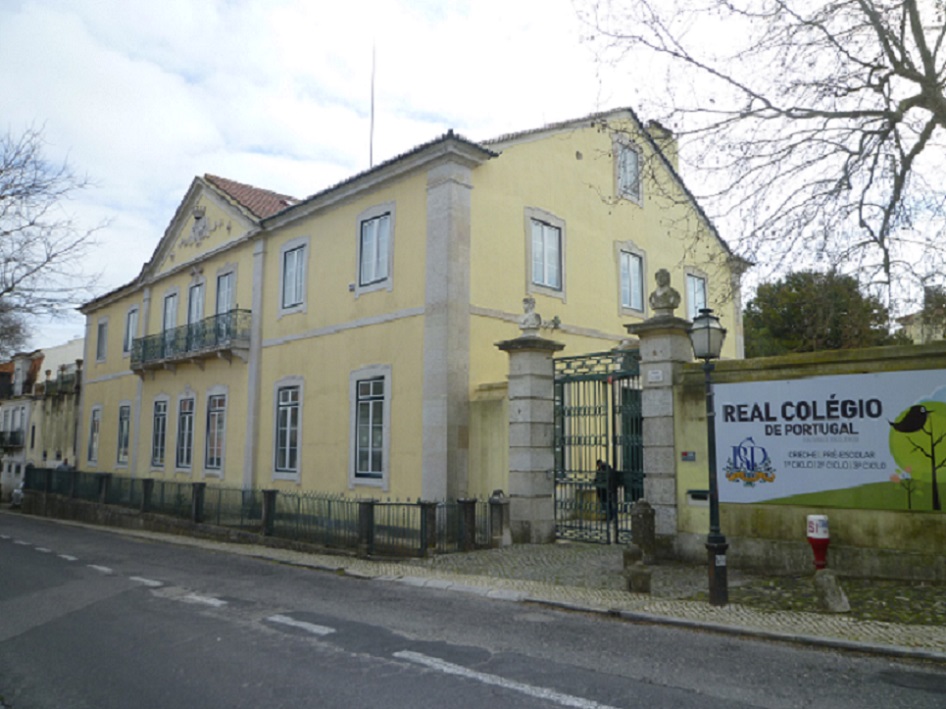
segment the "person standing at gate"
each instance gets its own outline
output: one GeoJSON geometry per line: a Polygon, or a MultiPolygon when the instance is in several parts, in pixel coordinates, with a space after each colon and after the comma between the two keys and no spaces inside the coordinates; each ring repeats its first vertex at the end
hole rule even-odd
{"type": "Polygon", "coordinates": [[[616,518],[617,514],[618,475],[612,466],[602,460],[597,460],[595,481],[600,508],[606,513],[606,521],[610,522],[616,518]]]}

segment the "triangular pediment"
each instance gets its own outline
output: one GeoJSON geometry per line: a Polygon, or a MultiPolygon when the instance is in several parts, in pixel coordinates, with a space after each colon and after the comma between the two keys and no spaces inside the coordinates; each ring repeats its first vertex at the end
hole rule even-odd
{"type": "Polygon", "coordinates": [[[204,178],[199,177],[194,180],[168,226],[152,257],[141,275],[147,279],[152,279],[192,262],[198,261],[235,241],[243,238],[258,228],[258,220],[228,195],[204,178]]]}

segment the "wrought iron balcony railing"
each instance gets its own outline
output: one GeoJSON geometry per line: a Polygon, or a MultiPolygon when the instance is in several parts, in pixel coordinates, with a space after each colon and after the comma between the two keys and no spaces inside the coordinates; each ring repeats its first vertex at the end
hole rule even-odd
{"type": "Polygon", "coordinates": [[[194,323],[167,330],[161,333],[132,340],[131,368],[136,371],[170,366],[175,363],[215,356],[229,357],[232,353],[245,360],[249,348],[251,324],[251,310],[232,310],[194,323]]]}
{"type": "Polygon", "coordinates": [[[77,376],[75,373],[63,374],[61,372],[57,379],[48,379],[43,383],[44,387],[43,393],[47,396],[54,396],[60,394],[71,393],[76,391],[77,376]]]}
{"type": "Polygon", "coordinates": [[[25,435],[23,430],[14,430],[12,431],[0,431],[0,447],[8,449],[11,448],[23,448],[25,435]]]}

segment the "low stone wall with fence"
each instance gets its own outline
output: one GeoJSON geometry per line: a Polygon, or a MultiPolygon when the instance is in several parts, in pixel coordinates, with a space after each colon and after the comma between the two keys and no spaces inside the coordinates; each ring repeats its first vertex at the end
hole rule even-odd
{"type": "Polygon", "coordinates": [[[109,526],[210,537],[220,540],[278,545],[298,544],[366,556],[414,557],[501,546],[509,543],[508,500],[498,496],[488,500],[426,501],[403,502],[353,498],[309,492],[289,493],[273,490],[246,490],[204,483],[131,478],[103,473],[30,468],[25,476],[23,509],[25,513],[109,526]]]}

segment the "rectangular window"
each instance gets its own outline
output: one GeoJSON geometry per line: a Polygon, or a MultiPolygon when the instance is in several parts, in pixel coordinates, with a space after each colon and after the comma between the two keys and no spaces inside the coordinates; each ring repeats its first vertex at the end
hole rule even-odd
{"type": "Polygon", "coordinates": [[[562,285],[561,280],[561,229],[548,223],[533,219],[532,224],[532,280],[534,284],[547,287],[556,290],[561,290],[562,285]]]}
{"type": "Polygon", "coordinates": [[[190,468],[192,464],[194,429],[194,419],[195,399],[189,398],[180,400],[179,409],[176,454],[176,467],[181,468],[190,468]]]}
{"type": "Polygon", "coordinates": [[[151,465],[157,467],[163,467],[165,462],[166,435],[167,423],[167,401],[155,401],[154,406],[152,440],[152,456],[151,465]]]}
{"type": "Polygon", "coordinates": [[[224,442],[226,399],[225,395],[213,395],[208,398],[206,443],[205,460],[205,468],[219,470],[222,466],[224,442]]]}
{"type": "Polygon", "coordinates": [[[641,196],[640,165],[640,154],[636,148],[623,144],[619,149],[618,156],[618,184],[619,196],[639,200],[641,196]]]}
{"type": "Polygon", "coordinates": [[[127,464],[129,456],[130,423],[131,421],[131,406],[124,405],[119,407],[118,447],[117,448],[117,464],[127,464]]]}
{"type": "Polygon", "coordinates": [[[123,353],[127,354],[131,352],[134,338],[137,333],[138,317],[138,308],[134,308],[129,311],[126,317],[126,324],[125,335],[123,341],[123,353]]]}
{"type": "Polygon", "coordinates": [[[382,478],[384,467],[383,453],[384,446],[384,377],[358,380],[356,387],[356,463],[355,478],[382,478]]]}
{"type": "Polygon", "coordinates": [[[282,306],[285,309],[303,304],[304,294],[304,270],[305,245],[286,251],[283,255],[283,275],[282,306]]]}
{"type": "Polygon", "coordinates": [[[391,214],[387,213],[361,222],[361,228],[359,254],[360,259],[359,270],[359,285],[364,286],[382,282],[389,278],[390,234],[391,214]]]}
{"type": "Polygon", "coordinates": [[[620,251],[621,302],[622,307],[640,311],[644,310],[643,281],[643,260],[640,255],[625,251],[620,251]]]}
{"type": "Polygon", "coordinates": [[[228,272],[217,277],[216,308],[215,312],[218,315],[224,314],[233,309],[234,287],[234,272],[228,272]]]}
{"type": "Polygon", "coordinates": [[[98,461],[98,455],[99,439],[101,419],[101,408],[91,410],[90,433],[88,447],[88,459],[91,464],[98,461]]]}
{"type": "Polygon", "coordinates": [[[176,327],[177,311],[177,294],[175,293],[166,296],[164,300],[163,323],[164,357],[173,353],[174,341],[174,331],[176,327]]]}
{"type": "Polygon", "coordinates": [[[188,297],[188,315],[187,324],[190,325],[200,322],[203,318],[204,304],[204,287],[202,283],[193,285],[189,288],[188,297]]]}
{"type": "Polygon", "coordinates": [[[279,472],[298,472],[298,458],[300,411],[300,386],[288,386],[279,388],[277,392],[276,433],[275,469],[279,472]]]}
{"type": "Polygon", "coordinates": [[[686,281],[687,311],[687,316],[691,321],[698,315],[700,310],[707,307],[706,302],[706,279],[702,277],[690,274],[686,274],[686,281]]]}
{"type": "Polygon", "coordinates": [[[98,321],[97,329],[96,356],[97,361],[103,361],[106,359],[107,349],[107,320],[98,321]]]}

